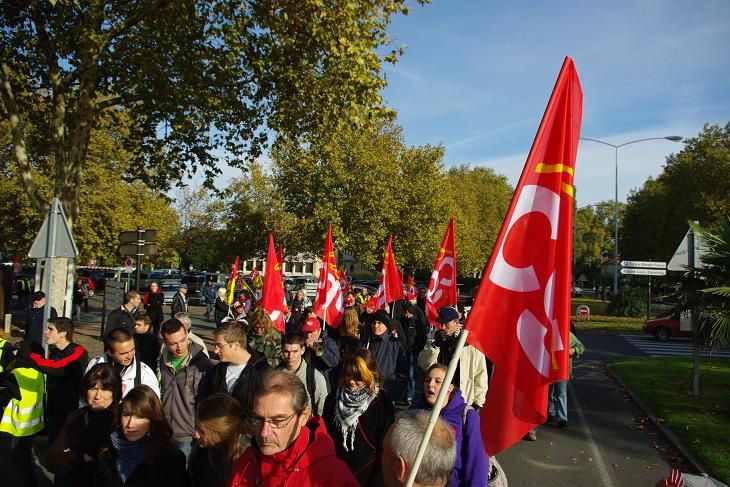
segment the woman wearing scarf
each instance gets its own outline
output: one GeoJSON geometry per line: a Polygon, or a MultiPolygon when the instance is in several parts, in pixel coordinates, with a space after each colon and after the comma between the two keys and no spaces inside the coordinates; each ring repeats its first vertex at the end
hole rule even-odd
{"type": "Polygon", "coordinates": [[[97,464],[97,458],[100,451],[111,446],[110,434],[115,430],[118,424],[119,404],[122,394],[122,381],[118,372],[109,364],[103,363],[92,367],[82,380],[82,398],[87,405],[71,413],[68,417],[59,434],[46,453],[48,469],[55,473],[57,480],[64,476],[71,487],[92,487],[97,464]]]}
{"type": "MultiPolygon", "coordinates": [[[[489,468],[489,459],[484,450],[480,430],[480,416],[475,410],[467,405],[460,391],[453,382],[448,385],[448,392],[440,409],[440,417],[450,425],[455,434],[456,446],[456,460],[449,487],[487,487],[489,468]]],[[[445,365],[437,363],[428,368],[423,385],[423,398],[414,402],[410,409],[432,410],[435,406],[437,397],[443,385],[447,370],[445,365]]]]}
{"type": "Polygon", "coordinates": [[[143,301],[146,314],[151,318],[153,334],[159,337],[160,327],[164,317],[162,308],[164,304],[164,293],[160,290],[159,285],[156,281],[152,281],[149,287],[149,291],[143,296],[143,301]]]}
{"type": "Polygon", "coordinates": [[[273,326],[271,318],[264,312],[263,308],[257,308],[252,315],[250,329],[248,332],[248,344],[250,349],[255,350],[263,354],[271,367],[277,367],[283,358],[281,350],[281,335],[273,326]]]}
{"type": "Polygon", "coordinates": [[[151,388],[145,385],[139,385],[131,390],[123,399],[121,405],[121,426],[111,434],[112,447],[101,454],[94,485],[106,487],[136,486],[143,487],[169,485],[177,487],[187,487],[186,463],[184,454],[171,442],[172,431],[164,416],[159,398],[151,388]]]}
{"type": "Polygon", "coordinates": [[[346,463],[362,487],[384,486],[381,466],[383,440],[388,428],[394,421],[394,411],[391,399],[386,390],[381,387],[382,379],[372,354],[369,350],[359,349],[344,358],[338,387],[326,398],[323,416],[327,429],[335,444],[337,456],[346,463]]]}

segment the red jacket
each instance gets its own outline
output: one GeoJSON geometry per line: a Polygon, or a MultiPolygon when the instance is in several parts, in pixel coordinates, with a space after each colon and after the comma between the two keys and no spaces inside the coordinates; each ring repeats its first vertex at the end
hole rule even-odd
{"type": "Polygon", "coordinates": [[[344,462],[336,457],[334,443],[327,433],[323,420],[319,417],[312,417],[302,429],[299,436],[289,448],[276,454],[268,456],[262,455],[255,446],[249,447],[234,464],[231,487],[328,487],[332,486],[343,487],[359,487],[358,483],[344,462]]]}

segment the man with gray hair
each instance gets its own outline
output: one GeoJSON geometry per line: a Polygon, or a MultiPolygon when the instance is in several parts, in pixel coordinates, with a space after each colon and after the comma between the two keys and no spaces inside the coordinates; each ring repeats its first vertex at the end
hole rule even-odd
{"type": "Polygon", "coordinates": [[[188,339],[195,343],[199,344],[202,348],[205,355],[209,358],[209,352],[205,343],[203,339],[195,334],[191,330],[192,326],[192,322],[189,313],[185,312],[179,312],[175,314],[174,318],[182,322],[188,334],[188,339]]]}
{"type": "MultiPolygon", "coordinates": [[[[386,434],[383,444],[382,465],[385,487],[400,487],[405,485],[407,481],[429,422],[430,413],[422,410],[406,410],[397,414],[395,420],[386,434]]],[[[456,455],[456,443],[449,425],[439,418],[435,425],[426,450],[413,484],[414,487],[445,487],[450,480],[454,467],[456,455]]]]}

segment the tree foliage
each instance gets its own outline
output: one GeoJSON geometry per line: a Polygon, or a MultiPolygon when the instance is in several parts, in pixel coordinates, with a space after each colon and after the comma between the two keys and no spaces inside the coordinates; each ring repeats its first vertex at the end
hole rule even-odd
{"type": "MultiPolygon", "coordinates": [[[[135,230],[138,226],[158,230],[158,252],[156,256],[145,257],[145,262],[159,266],[178,266],[178,256],[172,244],[173,236],[177,233],[178,217],[165,197],[138,182],[130,183],[122,181],[119,175],[122,168],[129,164],[130,155],[120,144],[118,134],[123,127],[101,127],[92,137],[88,153],[88,169],[78,190],[82,207],[72,231],[79,253],[77,264],[84,264],[93,257],[99,265],[119,266],[123,257],[117,256],[118,234],[123,231],[135,230]]],[[[3,210],[0,214],[0,240],[8,253],[26,255],[46,215],[33,208],[21,186],[16,168],[6,164],[0,172],[0,206],[3,210]]],[[[40,193],[47,199],[53,194],[53,180],[52,169],[47,166],[32,172],[40,193]]],[[[0,126],[0,134],[7,133],[7,123],[0,126]]]]}
{"type": "MultiPolygon", "coordinates": [[[[460,274],[467,276],[475,276],[481,272],[488,261],[503,220],[509,206],[513,191],[505,176],[496,174],[492,169],[484,167],[471,167],[463,165],[450,168],[445,175],[445,183],[443,189],[448,199],[447,205],[449,213],[455,217],[456,229],[457,269],[460,274]]],[[[435,259],[434,251],[431,260],[435,259]]]]}
{"type": "Polygon", "coordinates": [[[687,221],[699,221],[704,227],[711,227],[721,222],[730,212],[730,126],[729,122],[723,127],[706,125],[698,137],[685,140],[685,147],[678,153],[669,156],[661,174],[655,179],[650,178],[640,190],[634,192],[629,196],[627,209],[622,224],[622,257],[630,259],[666,261],[670,258],[687,230],[687,221]]]}
{"type": "Polygon", "coordinates": [[[380,91],[386,84],[381,62],[395,62],[402,50],[387,51],[391,42],[385,32],[392,15],[407,13],[408,7],[400,0],[300,0],[256,0],[238,3],[221,0],[139,0],[134,2],[78,1],[8,2],[0,3],[0,116],[10,122],[13,153],[24,190],[35,209],[45,210],[50,195],[60,197],[72,222],[79,216],[81,190],[93,133],[102,121],[116,122],[120,113],[130,119],[130,131],[121,134],[120,142],[134,157],[119,175],[161,189],[199,170],[207,187],[212,187],[220,159],[237,168],[261,155],[271,134],[302,142],[344,126],[364,127],[381,116],[393,116],[383,105],[380,91]],[[53,155],[50,193],[36,177],[36,169],[48,163],[53,155]],[[26,130],[31,125],[38,128],[36,139],[26,130]]]}
{"type": "MultiPolygon", "coordinates": [[[[604,256],[613,256],[614,246],[614,217],[615,207],[613,201],[602,201],[593,205],[576,209],[574,221],[575,231],[574,248],[575,262],[582,266],[597,266],[604,256]]],[[[619,202],[619,219],[625,208],[625,204],[619,202]]]]}

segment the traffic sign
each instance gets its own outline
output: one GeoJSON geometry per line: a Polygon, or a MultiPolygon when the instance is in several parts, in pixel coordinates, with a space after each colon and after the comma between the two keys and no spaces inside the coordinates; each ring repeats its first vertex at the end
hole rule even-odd
{"type": "Polygon", "coordinates": [[[53,198],[49,210],[39,231],[28,253],[29,258],[40,259],[58,257],[73,258],[77,258],[78,252],[62,207],[58,198],[53,198]]]}
{"type": "MultiPolygon", "coordinates": [[[[120,256],[131,255],[137,255],[138,244],[123,244],[119,245],[117,251],[120,256]]],[[[143,255],[157,255],[157,249],[156,244],[152,243],[147,243],[140,247],[143,255]]]]}
{"type": "Polygon", "coordinates": [[[666,269],[666,262],[646,261],[631,261],[625,260],[620,263],[621,267],[638,268],[662,269],[666,269]]]}
{"type": "MultiPolygon", "coordinates": [[[[138,239],[138,230],[133,231],[124,231],[119,234],[119,242],[122,244],[126,244],[137,243],[138,239]]],[[[157,230],[141,230],[139,233],[141,233],[141,239],[147,242],[153,242],[157,240],[157,230]]]]}
{"type": "Polygon", "coordinates": [[[633,275],[656,276],[662,276],[666,275],[666,269],[654,269],[632,268],[622,268],[620,271],[621,274],[626,275],[633,275]]]}
{"type": "Polygon", "coordinates": [[[581,305],[577,307],[577,315],[583,317],[589,316],[590,314],[590,310],[588,306],[586,305],[581,305]]]}
{"type": "Polygon", "coordinates": [[[133,259],[130,258],[126,258],[124,262],[125,267],[132,267],[134,263],[133,259]]]}

